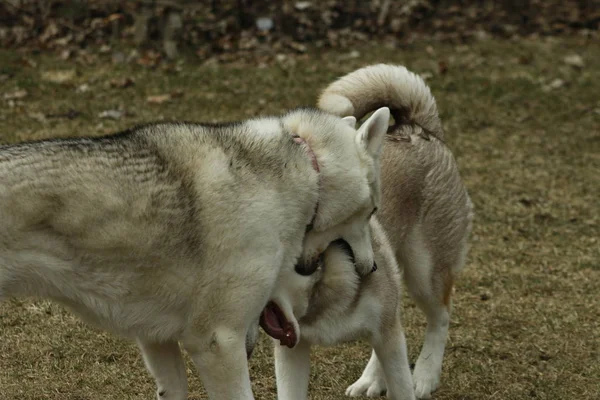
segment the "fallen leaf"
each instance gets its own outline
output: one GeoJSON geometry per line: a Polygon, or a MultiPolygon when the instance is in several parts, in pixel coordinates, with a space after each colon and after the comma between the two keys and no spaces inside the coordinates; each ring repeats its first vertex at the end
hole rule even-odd
{"type": "Polygon", "coordinates": [[[129,77],[125,77],[125,78],[116,79],[116,78],[110,81],[110,86],[114,88],[126,88],[134,85],[135,84],[135,80],[134,79],[129,77]]]}
{"type": "Polygon", "coordinates": [[[295,8],[300,11],[302,11],[311,7],[312,6],[312,2],[308,1],[300,1],[295,3],[295,8]]]}
{"type": "Polygon", "coordinates": [[[584,67],[584,63],[583,59],[580,55],[576,54],[573,54],[566,56],[563,60],[565,63],[573,67],[578,68],[582,68],[584,67]]]}
{"type": "Polygon", "coordinates": [[[264,32],[268,32],[273,28],[274,24],[273,20],[270,18],[266,17],[263,17],[256,19],[255,24],[256,22],[256,26],[260,31],[264,32]]]}
{"type": "Polygon", "coordinates": [[[80,51],[78,58],[79,59],[84,63],[90,65],[94,64],[97,61],[98,57],[96,54],[87,53],[87,52],[80,51]]]}
{"type": "Polygon", "coordinates": [[[522,65],[527,65],[531,63],[532,61],[532,59],[531,55],[522,55],[518,57],[517,62],[522,65]]]}
{"type": "Polygon", "coordinates": [[[163,95],[159,95],[149,96],[146,98],[147,102],[153,104],[161,104],[171,100],[171,94],[161,94],[163,95]]]}
{"type": "Polygon", "coordinates": [[[39,112],[34,112],[36,113],[31,113],[30,112],[29,117],[41,123],[45,123],[47,122],[47,118],[46,117],[43,113],[39,112]]]}
{"type": "Polygon", "coordinates": [[[152,51],[148,51],[140,58],[137,61],[138,64],[143,66],[150,67],[155,67],[158,63],[160,61],[161,57],[160,53],[159,53],[152,51]]]}
{"type": "Polygon", "coordinates": [[[22,58],[20,61],[20,63],[27,67],[34,68],[38,67],[37,66],[37,64],[34,60],[27,58],[22,58]]]}
{"type": "Polygon", "coordinates": [[[76,93],[84,93],[89,91],[90,90],[90,86],[87,84],[83,84],[79,86],[78,86],[76,90],[76,93]]]}
{"type": "Polygon", "coordinates": [[[63,47],[67,45],[73,40],[73,35],[71,34],[69,34],[65,36],[54,40],[53,43],[55,45],[61,47],[63,47]]]}
{"type": "Polygon", "coordinates": [[[124,114],[124,111],[120,110],[112,109],[114,110],[106,110],[99,113],[98,117],[102,119],[112,119],[117,120],[121,118],[124,114]]]}
{"type": "Polygon", "coordinates": [[[184,93],[184,91],[180,89],[177,89],[172,92],[171,91],[170,97],[171,99],[183,97],[184,93]]]}
{"type": "Polygon", "coordinates": [[[116,52],[112,54],[112,62],[115,64],[121,64],[125,62],[126,61],[126,57],[124,53],[122,52],[116,52]]]}
{"type": "Polygon", "coordinates": [[[112,13],[107,19],[108,22],[112,22],[116,20],[120,20],[124,19],[124,15],[119,13],[112,13]]]}
{"type": "Polygon", "coordinates": [[[438,66],[438,70],[439,74],[445,74],[448,70],[448,64],[444,61],[439,61],[438,66]]]}
{"type": "Polygon", "coordinates": [[[549,92],[553,90],[559,89],[565,85],[565,81],[559,78],[557,78],[548,84],[542,87],[543,92],[549,92]]]}
{"type": "Polygon", "coordinates": [[[3,97],[4,97],[5,100],[16,100],[21,99],[27,96],[28,92],[22,88],[11,93],[5,93],[3,97]]]}
{"type": "Polygon", "coordinates": [[[354,50],[350,52],[342,55],[339,58],[340,60],[355,59],[360,57],[360,52],[356,50],[354,50]]]}
{"type": "Polygon", "coordinates": [[[57,35],[60,31],[56,23],[55,22],[51,22],[42,33],[39,38],[40,42],[43,43],[47,42],[49,39],[57,35]]]}
{"type": "Polygon", "coordinates": [[[82,114],[78,111],[73,109],[69,109],[68,111],[60,113],[47,114],[46,117],[49,118],[60,118],[73,119],[77,117],[82,114]]]}
{"type": "Polygon", "coordinates": [[[66,49],[61,52],[60,57],[62,60],[66,60],[70,58],[72,54],[72,51],[70,49],[66,49]]]}
{"type": "Polygon", "coordinates": [[[301,43],[295,42],[290,42],[289,45],[292,49],[300,53],[303,53],[307,51],[307,46],[301,43]]]}
{"type": "Polygon", "coordinates": [[[70,81],[74,78],[76,74],[74,68],[69,70],[56,70],[46,71],[42,72],[41,76],[42,80],[48,81],[53,83],[62,84],[66,83],[70,81]]]}

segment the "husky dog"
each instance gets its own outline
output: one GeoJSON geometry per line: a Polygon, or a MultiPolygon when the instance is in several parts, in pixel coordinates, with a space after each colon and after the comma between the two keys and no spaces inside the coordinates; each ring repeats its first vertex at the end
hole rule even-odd
{"type": "Polygon", "coordinates": [[[465,263],[473,215],[473,207],[451,152],[444,143],[442,128],[434,98],[421,78],[401,66],[375,65],[357,70],[341,78],[326,89],[318,101],[320,108],[338,115],[351,115],[359,119],[383,104],[389,107],[396,122],[389,129],[382,157],[382,206],[377,214],[383,230],[375,219],[371,220],[373,247],[379,271],[365,278],[346,270],[352,256],[352,248],[339,241],[328,248],[319,262],[297,274],[282,274],[277,289],[290,295],[295,317],[299,320],[301,336],[300,344],[291,350],[276,345],[276,368],[279,399],[306,399],[310,344],[330,345],[346,340],[364,336],[370,339],[374,349],[371,358],[362,375],[345,393],[350,396],[378,396],[387,390],[388,397],[396,399],[428,398],[439,385],[442,363],[449,325],[453,284],[457,274],[465,263]],[[427,317],[425,341],[413,374],[414,394],[411,385],[405,341],[400,322],[400,275],[395,259],[399,262],[410,294],[427,317]]]}
{"type": "Polygon", "coordinates": [[[310,363],[310,345],[323,345],[328,346],[360,338],[367,338],[373,347],[377,372],[381,376],[366,388],[359,391],[346,391],[350,395],[380,396],[387,389],[388,398],[414,400],[415,396],[400,315],[400,307],[402,283],[400,270],[395,260],[392,248],[387,239],[385,233],[374,216],[370,222],[375,261],[378,266],[377,272],[361,278],[352,267],[354,260],[354,252],[345,240],[337,240],[328,247],[314,267],[314,272],[309,275],[285,271],[281,273],[278,288],[287,292],[292,300],[294,314],[300,325],[300,342],[292,349],[275,345],[275,355],[278,398],[288,400],[307,400],[310,363]]]}
{"type": "Polygon", "coordinates": [[[246,336],[256,335],[252,328],[270,298],[276,301],[269,307],[283,320],[283,328],[275,327],[270,333],[290,347],[297,344],[299,327],[287,308],[278,309],[276,286],[281,271],[293,271],[296,264],[311,265],[332,240],[344,238],[357,255],[354,267],[362,277],[372,270],[373,256],[367,218],[380,204],[379,159],[390,111],[382,107],[357,133],[354,116],[344,119],[316,110],[295,110],[283,116],[223,125],[166,123],[144,126],[109,137],[41,141],[0,147],[0,298],[15,296],[36,296],[57,300],[90,323],[136,340],[149,370],[156,380],[159,400],[182,400],[187,398],[187,380],[179,343],[191,354],[210,399],[252,399],[246,355],[246,336]]]}

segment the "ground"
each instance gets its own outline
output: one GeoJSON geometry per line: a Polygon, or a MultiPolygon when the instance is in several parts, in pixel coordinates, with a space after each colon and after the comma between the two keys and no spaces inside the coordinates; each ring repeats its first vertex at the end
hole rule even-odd
{"type": "MultiPolygon", "coordinates": [[[[440,389],[434,399],[600,399],[600,227],[600,97],[600,44],[576,38],[501,41],[492,39],[460,45],[420,42],[397,50],[374,44],[351,53],[321,52],[296,61],[285,59],[271,66],[199,64],[192,56],[175,67],[154,69],[134,63],[112,64],[110,55],[101,55],[88,65],[47,55],[29,55],[3,50],[0,54],[0,141],[5,143],[39,138],[106,134],[139,123],[162,118],[207,121],[234,120],[314,103],[318,91],[337,77],[363,65],[379,62],[400,63],[426,76],[440,107],[448,143],[454,152],[475,205],[476,215],[469,260],[455,288],[454,311],[440,389]],[[109,109],[117,119],[99,117],[109,109]]],[[[19,299],[0,303],[0,385],[3,399],[153,399],[155,388],[133,343],[88,327],[63,308],[52,303],[19,299]]],[[[313,399],[344,399],[343,390],[358,378],[370,355],[367,345],[361,342],[314,351],[310,393],[313,399]]],[[[270,343],[263,335],[250,366],[256,398],[276,398],[270,343]]],[[[416,360],[422,340],[425,318],[407,297],[404,318],[411,360],[416,360]]],[[[194,368],[188,363],[191,400],[206,397],[194,368]]]]}

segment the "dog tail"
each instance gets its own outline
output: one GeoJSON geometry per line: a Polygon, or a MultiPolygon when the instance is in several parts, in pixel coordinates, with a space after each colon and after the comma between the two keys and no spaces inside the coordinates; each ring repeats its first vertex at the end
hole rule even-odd
{"type": "Polygon", "coordinates": [[[359,120],[372,111],[384,106],[389,107],[396,123],[388,129],[388,134],[401,134],[405,127],[420,127],[426,133],[443,140],[443,131],[441,121],[438,114],[436,102],[429,88],[421,77],[399,65],[377,64],[359,69],[340,78],[327,87],[320,96],[318,102],[318,107],[327,112],[343,117],[352,115],[359,120]]]}

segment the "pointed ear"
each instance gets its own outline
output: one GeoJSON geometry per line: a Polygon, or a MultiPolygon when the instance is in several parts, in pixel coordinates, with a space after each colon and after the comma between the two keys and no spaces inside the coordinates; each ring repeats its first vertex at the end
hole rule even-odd
{"type": "Polygon", "coordinates": [[[346,122],[351,128],[355,129],[356,123],[356,118],[353,116],[348,116],[341,119],[346,122]]]}
{"type": "Polygon", "coordinates": [[[357,136],[357,144],[366,150],[372,157],[377,158],[381,153],[384,139],[388,129],[390,116],[390,110],[386,107],[382,107],[373,113],[371,117],[365,122],[362,125],[358,131],[357,136]]]}

